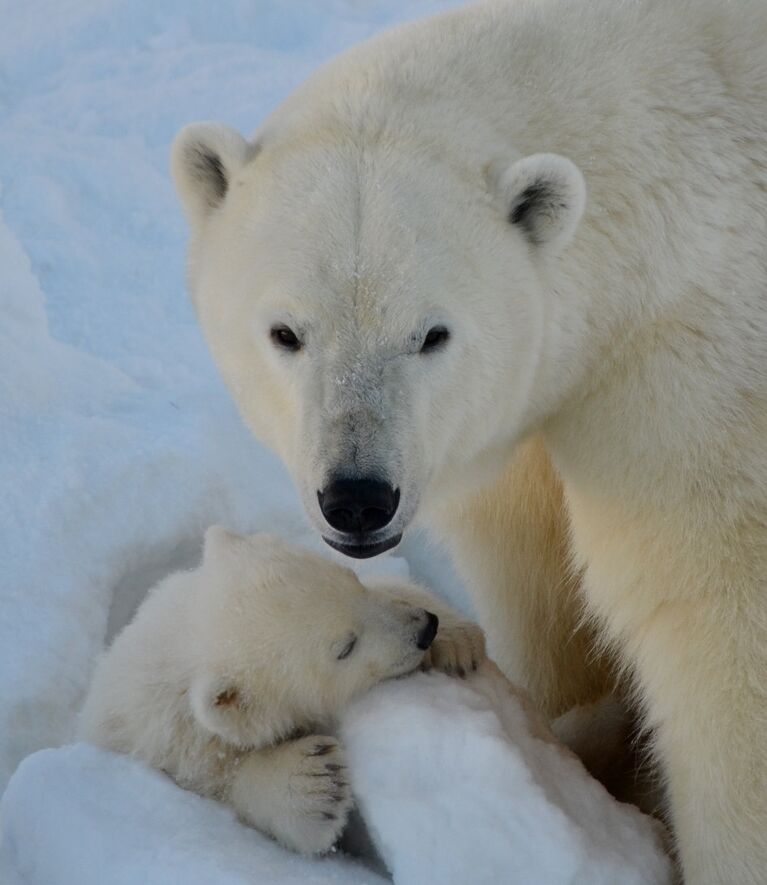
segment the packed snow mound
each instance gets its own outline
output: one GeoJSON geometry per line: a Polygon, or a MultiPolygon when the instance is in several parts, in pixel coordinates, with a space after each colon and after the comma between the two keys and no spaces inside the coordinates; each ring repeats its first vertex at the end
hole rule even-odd
{"type": "Polygon", "coordinates": [[[380,885],[387,881],[358,863],[340,856],[317,860],[293,855],[256,831],[239,823],[229,808],[178,788],[169,778],[135,760],[81,743],[54,750],[43,750],[25,759],[3,795],[0,858],[0,881],[13,885],[229,885],[380,885]]]}
{"type": "MultiPolygon", "coordinates": [[[[490,663],[465,682],[430,672],[381,685],[351,707],[340,730],[348,753],[352,785],[373,842],[397,885],[531,883],[546,885],[664,885],[672,880],[658,825],[633,807],[616,802],[554,738],[500,673],[490,663]]],[[[339,856],[312,862],[291,854],[239,822],[228,808],[179,789],[168,778],[135,761],[81,744],[35,754],[20,765],[3,799],[0,864],[22,876],[26,885],[100,885],[104,883],[256,883],[287,882],[380,883],[384,880],[363,863],[339,856]]]]}
{"type": "Polygon", "coordinates": [[[345,721],[342,736],[348,752],[353,788],[372,839],[398,885],[508,883],[547,885],[656,885],[672,882],[670,863],[663,849],[660,824],[628,805],[617,802],[552,735],[526,702],[490,662],[465,682],[438,674],[422,674],[381,685],[354,706],[345,721]]]}

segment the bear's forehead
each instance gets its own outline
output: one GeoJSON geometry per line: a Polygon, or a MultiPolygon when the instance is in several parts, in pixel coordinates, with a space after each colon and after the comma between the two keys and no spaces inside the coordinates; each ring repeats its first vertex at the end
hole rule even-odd
{"type": "Polygon", "coordinates": [[[400,338],[431,313],[440,313],[448,293],[470,283],[471,268],[461,259],[466,250],[461,221],[444,203],[444,181],[436,189],[423,168],[409,158],[396,157],[376,147],[360,153],[355,145],[319,142],[293,147],[283,156],[281,144],[262,150],[246,173],[223,222],[234,240],[226,238],[228,256],[235,252],[237,284],[245,287],[266,311],[273,305],[276,314],[287,309],[321,321],[323,316],[337,328],[345,323],[366,333],[376,331],[400,338]]]}
{"type": "Polygon", "coordinates": [[[291,238],[282,237],[276,232],[279,228],[266,223],[252,228],[250,236],[240,247],[238,282],[252,294],[253,304],[260,313],[274,314],[275,318],[290,317],[298,322],[329,324],[340,333],[350,334],[355,330],[366,332],[385,329],[393,335],[410,329],[415,319],[439,304],[433,296],[434,275],[425,281],[415,255],[407,255],[404,248],[397,243],[372,245],[352,234],[345,241],[322,230],[302,237],[293,226],[291,238]]]}
{"type": "Polygon", "coordinates": [[[251,206],[253,218],[257,221],[263,212],[270,214],[272,224],[282,221],[308,244],[318,239],[342,244],[357,242],[362,250],[378,255],[387,242],[414,243],[414,238],[428,236],[440,223],[446,194],[445,175],[428,157],[408,149],[406,145],[390,143],[367,144],[314,134],[264,148],[243,171],[234,189],[240,199],[251,206]]]}

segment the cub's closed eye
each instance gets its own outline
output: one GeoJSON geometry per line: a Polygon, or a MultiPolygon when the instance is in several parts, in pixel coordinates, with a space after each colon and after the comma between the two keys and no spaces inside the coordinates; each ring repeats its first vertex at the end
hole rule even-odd
{"type": "Polygon", "coordinates": [[[353,636],[346,645],[337,656],[337,660],[342,660],[348,658],[352,653],[357,643],[357,637],[353,636]]]}
{"type": "Polygon", "coordinates": [[[270,337],[275,345],[282,349],[294,352],[299,351],[303,345],[301,341],[292,329],[283,324],[279,324],[272,327],[270,331],[270,337]]]}
{"type": "Polygon", "coordinates": [[[450,337],[448,329],[443,326],[435,326],[430,329],[424,339],[421,348],[422,353],[438,349],[444,345],[450,337]]]}

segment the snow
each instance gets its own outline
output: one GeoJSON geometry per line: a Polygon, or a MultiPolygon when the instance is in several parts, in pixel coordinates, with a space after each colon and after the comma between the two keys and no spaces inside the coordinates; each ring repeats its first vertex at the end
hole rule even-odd
{"type": "Polygon", "coordinates": [[[347,748],[354,791],[373,841],[398,885],[422,885],[427,881],[448,884],[517,882],[550,885],[660,885],[671,881],[669,863],[662,849],[659,826],[632,806],[617,803],[527,710],[504,676],[488,665],[465,682],[438,674],[425,674],[379,686],[348,713],[341,735],[347,748]]]}
{"type": "Polygon", "coordinates": [[[4,852],[11,869],[7,885],[138,885],[268,885],[273,882],[288,885],[383,885],[387,880],[344,856],[311,861],[285,851],[251,828],[240,825],[227,807],[179,789],[165,776],[128,757],[118,756],[82,743],[59,749],[39,751],[23,762],[5,794],[4,852]]]}
{"type": "MultiPolygon", "coordinates": [[[[361,865],[336,859],[319,862],[296,858],[241,825],[224,809],[182,791],[138,763],[67,743],[97,655],[109,639],[130,617],[147,589],[167,572],[195,563],[204,529],[215,521],[244,532],[269,528],[318,548],[280,463],[251,439],[210,362],[183,288],[185,227],[170,185],[166,152],[176,130],[192,120],[217,119],[248,131],[322,60],[390,23],[456,5],[441,0],[225,0],[34,0],[5,6],[0,34],[0,306],[0,553],[0,790],[23,760],[4,797],[0,880],[34,883],[152,882],[379,882],[361,865]]],[[[401,815],[380,811],[372,761],[360,783],[398,882],[416,881],[407,825],[431,833],[430,863],[440,840],[403,786],[401,815]],[[403,846],[395,857],[388,840],[403,846]]],[[[464,606],[460,588],[442,557],[415,536],[393,555],[364,569],[422,576],[464,606]]],[[[425,712],[413,734],[423,759],[432,728],[441,753],[451,752],[441,707],[458,688],[442,685],[434,703],[419,689],[425,712]]],[[[500,734],[474,735],[468,726],[449,737],[467,754],[502,742],[510,758],[517,752],[500,734]]],[[[559,857],[595,846],[567,837],[551,816],[539,819],[559,857]]],[[[497,821],[480,834],[472,823],[450,857],[468,843],[498,839],[492,854],[504,853],[505,832],[497,821]]],[[[396,752],[377,761],[403,771],[414,763],[403,737],[390,736],[396,752]]],[[[385,722],[374,706],[349,727],[365,753],[365,722],[385,722]]],[[[386,712],[401,685],[370,698],[386,712]]],[[[451,721],[478,703],[459,693],[451,721]]],[[[496,812],[504,821],[515,806],[498,794],[496,812]]],[[[435,748],[433,777],[452,763],[435,748]]]]}

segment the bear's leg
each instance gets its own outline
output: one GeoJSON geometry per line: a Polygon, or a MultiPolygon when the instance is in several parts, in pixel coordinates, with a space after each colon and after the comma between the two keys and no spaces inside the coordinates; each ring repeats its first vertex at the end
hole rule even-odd
{"type": "Polygon", "coordinates": [[[241,758],[233,775],[227,798],[242,819],[249,824],[271,835],[287,847],[304,854],[317,854],[329,850],[340,836],[352,805],[342,748],[335,737],[312,735],[261,750],[255,750],[241,758]]]}
{"type": "Polygon", "coordinates": [[[767,587],[748,588],[739,593],[732,584],[723,583],[704,597],[689,601],[666,601],[628,646],[645,693],[648,715],[657,735],[657,749],[667,780],[676,841],[687,884],[699,885],[756,885],[767,881],[767,686],[763,677],[767,670],[767,587]]]}
{"type": "Polygon", "coordinates": [[[455,563],[472,596],[479,620],[487,636],[489,653],[509,679],[527,689],[536,704],[548,716],[555,717],[578,705],[595,701],[614,688],[609,663],[595,651],[591,630],[583,625],[579,577],[572,572],[569,555],[568,519],[561,483],[538,436],[519,446],[505,473],[458,508],[446,506],[437,519],[436,528],[454,554],[455,563]]]}

